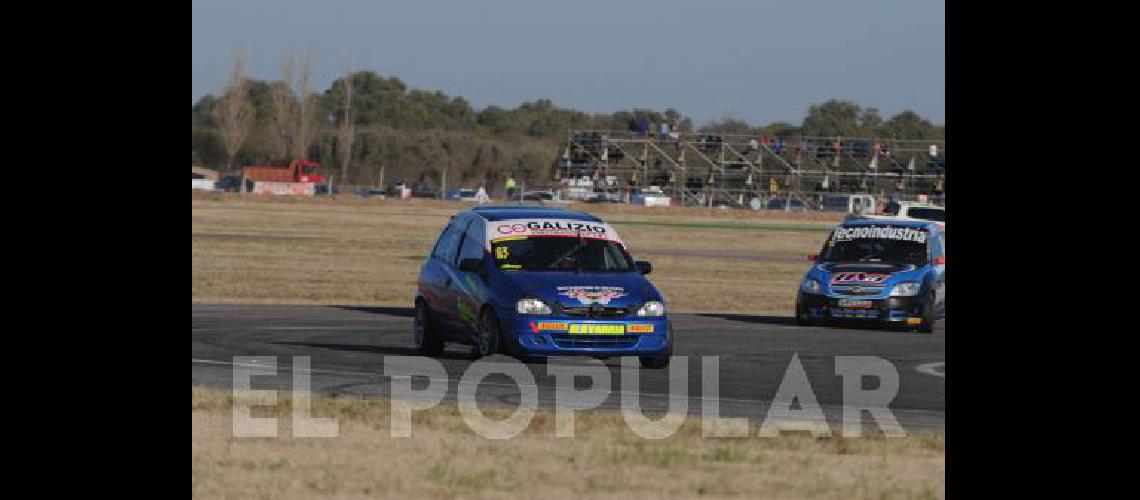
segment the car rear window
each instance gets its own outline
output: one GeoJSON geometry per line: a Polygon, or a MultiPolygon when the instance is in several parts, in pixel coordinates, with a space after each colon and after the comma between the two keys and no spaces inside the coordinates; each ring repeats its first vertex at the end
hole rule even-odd
{"type": "Polygon", "coordinates": [[[926,220],[945,222],[945,210],[934,208],[911,208],[908,212],[909,217],[926,220]]]}

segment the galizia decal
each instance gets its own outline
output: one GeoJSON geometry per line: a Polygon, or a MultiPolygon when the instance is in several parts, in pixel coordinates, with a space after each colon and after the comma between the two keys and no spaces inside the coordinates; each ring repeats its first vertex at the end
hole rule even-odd
{"type": "Polygon", "coordinates": [[[487,243],[537,237],[579,237],[606,240],[623,243],[612,227],[602,222],[560,219],[511,219],[500,221],[492,221],[487,223],[486,230],[487,243]]]}
{"type": "Polygon", "coordinates": [[[839,272],[832,275],[830,284],[878,284],[884,282],[889,278],[890,274],[858,272],[839,272]]]}
{"type": "Polygon", "coordinates": [[[605,286],[560,286],[555,289],[559,295],[577,300],[580,304],[587,305],[597,304],[604,305],[608,304],[613,299],[623,297],[627,295],[623,287],[605,286]]]}

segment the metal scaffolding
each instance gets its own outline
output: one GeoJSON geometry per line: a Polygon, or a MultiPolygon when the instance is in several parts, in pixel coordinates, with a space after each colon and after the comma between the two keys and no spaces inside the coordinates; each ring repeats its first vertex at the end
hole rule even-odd
{"type": "Polygon", "coordinates": [[[899,140],[864,138],[818,137],[767,138],[737,135],[659,133],[643,133],[624,131],[570,131],[566,142],[561,145],[553,174],[565,198],[576,199],[651,188],[668,194],[678,203],[686,205],[743,204],[753,199],[788,198],[813,206],[813,200],[826,193],[868,194],[910,200],[920,195],[940,197],[943,192],[946,147],[941,140],[899,140]]]}

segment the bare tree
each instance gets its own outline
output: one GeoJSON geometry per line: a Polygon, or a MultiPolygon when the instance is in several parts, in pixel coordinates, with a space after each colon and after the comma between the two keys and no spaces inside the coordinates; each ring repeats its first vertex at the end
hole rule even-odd
{"type": "Polygon", "coordinates": [[[352,144],[355,132],[354,119],[351,108],[353,88],[351,67],[346,65],[345,77],[343,81],[344,89],[343,117],[338,138],[338,156],[340,157],[341,175],[342,180],[347,178],[347,172],[352,153],[352,144]]]}
{"type": "Polygon", "coordinates": [[[234,160],[240,148],[248,136],[254,121],[254,110],[248,94],[249,86],[246,76],[246,58],[243,52],[238,51],[235,55],[232,70],[222,90],[222,97],[213,109],[214,116],[218,123],[224,148],[227,155],[227,171],[232,171],[234,160]]]}
{"type": "Polygon", "coordinates": [[[281,82],[272,87],[271,95],[274,111],[272,126],[274,141],[274,153],[277,158],[286,158],[293,149],[295,134],[294,130],[295,126],[294,115],[295,103],[293,86],[295,62],[293,55],[289,53],[281,64],[281,82]]]}
{"type": "Polygon", "coordinates": [[[294,140],[293,156],[299,158],[308,158],[308,150],[317,132],[316,121],[318,96],[312,93],[311,82],[312,56],[311,52],[306,55],[301,67],[296,87],[298,93],[297,102],[298,102],[295,119],[296,126],[294,140]]]}
{"type": "Polygon", "coordinates": [[[275,151],[277,157],[307,158],[309,149],[317,132],[315,119],[318,96],[313,94],[311,81],[312,53],[306,54],[298,73],[295,55],[291,51],[281,62],[281,82],[273,86],[271,94],[274,110],[273,130],[275,151]]]}

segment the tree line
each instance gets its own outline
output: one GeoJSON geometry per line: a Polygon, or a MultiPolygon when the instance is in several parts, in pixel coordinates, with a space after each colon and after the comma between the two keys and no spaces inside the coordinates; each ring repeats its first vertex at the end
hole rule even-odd
{"type": "Polygon", "coordinates": [[[540,183],[549,180],[560,144],[569,130],[627,130],[637,122],[668,123],[685,133],[767,135],[771,137],[818,136],[874,137],[903,140],[944,138],[944,129],[909,110],[884,119],[875,108],[863,107],[851,101],[833,100],[811,106],[801,125],[779,122],[757,127],[739,119],[727,118],[694,127],[692,119],[669,107],[663,111],[638,109],[593,114],[554,105],[550,100],[541,99],[509,109],[490,105],[478,111],[462,97],[409,87],[398,78],[348,68],[322,92],[311,88],[311,57],[287,56],[280,65],[280,79],[271,81],[248,78],[244,56],[238,55],[219,95],[205,95],[192,105],[192,163],[233,173],[243,166],[302,156],[321,162],[342,182],[376,184],[404,181],[435,186],[445,171],[450,185],[474,185],[481,182],[496,183],[510,171],[521,180],[540,183]]]}

